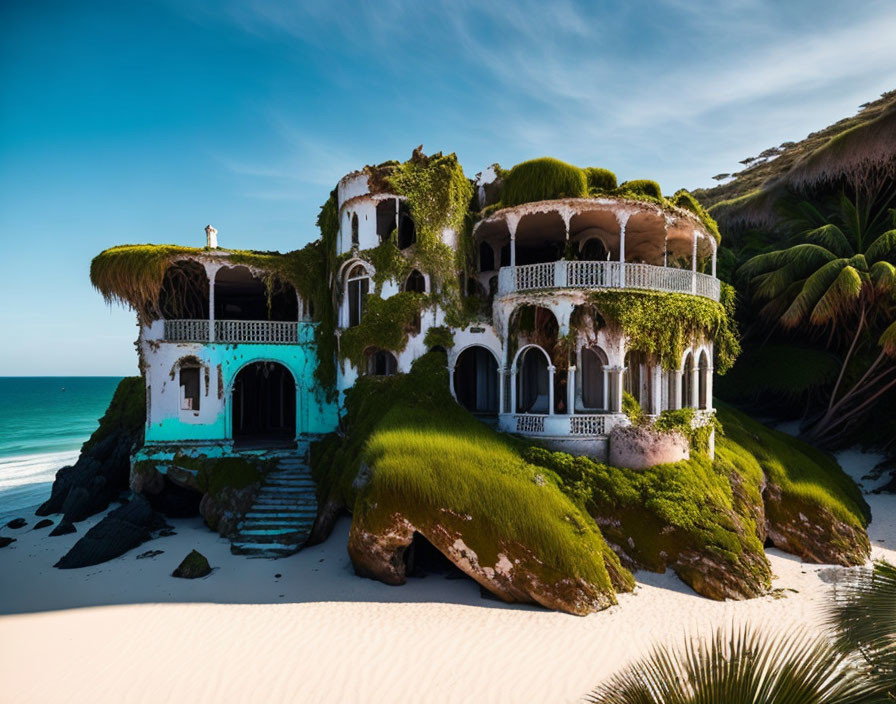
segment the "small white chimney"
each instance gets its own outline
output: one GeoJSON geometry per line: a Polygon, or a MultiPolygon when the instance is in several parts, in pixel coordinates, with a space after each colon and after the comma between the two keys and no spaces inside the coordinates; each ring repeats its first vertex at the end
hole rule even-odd
{"type": "Polygon", "coordinates": [[[207,242],[206,247],[210,249],[216,249],[218,246],[217,235],[218,231],[210,224],[206,226],[205,230],[207,238],[207,242]]]}

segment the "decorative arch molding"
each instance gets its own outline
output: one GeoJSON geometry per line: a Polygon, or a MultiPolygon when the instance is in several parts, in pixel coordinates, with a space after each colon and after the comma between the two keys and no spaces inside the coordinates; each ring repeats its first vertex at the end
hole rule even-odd
{"type": "Polygon", "coordinates": [[[547,364],[549,370],[554,367],[553,363],[547,351],[542,347],[534,343],[529,343],[520,348],[515,355],[511,365],[511,370],[515,372],[518,370],[518,362],[522,354],[528,349],[533,348],[540,350],[545,357],[547,364]]]}
{"type": "Polygon", "coordinates": [[[453,372],[459,358],[463,352],[471,348],[480,347],[489,351],[494,358],[500,370],[502,363],[502,355],[500,351],[496,351],[488,345],[482,342],[472,342],[460,348],[452,348],[448,361],[449,367],[453,372]]]}
{"type": "Polygon", "coordinates": [[[340,267],[337,273],[337,279],[344,285],[346,273],[359,264],[363,266],[368,276],[373,277],[375,274],[375,269],[371,263],[358,257],[352,257],[344,262],[340,267]]]}
{"type": "Polygon", "coordinates": [[[224,391],[225,398],[229,399],[232,393],[235,380],[241,371],[252,365],[258,363],[268,363],[277,364],[285,368],[292,377],[298,391],[300,386],[295,372],[288,363],[280,359],[276,359],[266,356],[257,356],[241,362],[240,366],[235,368],[226,383],[224,391]]]}

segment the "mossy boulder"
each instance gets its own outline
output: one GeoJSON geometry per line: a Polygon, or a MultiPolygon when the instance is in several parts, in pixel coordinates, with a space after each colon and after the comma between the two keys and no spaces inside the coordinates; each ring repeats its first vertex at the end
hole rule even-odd
{"type": "Polygon", "coordinates": [[[606,543],[593,519],[560,490],[556,476],[524,461],[521,445],[476,420],[450,398],[444,352],[433,350],[417,360],[410,374],[381,379],[361,379],[347,395],[346,437],[332,436],[314,448],[312,460],[322,506],[343,506],[353,513],[349,552],[357,571],[394,585],[405,579],[403,555],[416,532],[427,539],[459,568],[503,600],[538,603],[579,615],[615,604],[615,591],[632,589],[635,581],[606,543]]]}
{"type": "Polygon", "coordinates": [[[200,578],[206,576],[213,571],[206,557],[197,551],[193,549],[182,561],[172,574],[173,577],[188,579],[200,578]]]}

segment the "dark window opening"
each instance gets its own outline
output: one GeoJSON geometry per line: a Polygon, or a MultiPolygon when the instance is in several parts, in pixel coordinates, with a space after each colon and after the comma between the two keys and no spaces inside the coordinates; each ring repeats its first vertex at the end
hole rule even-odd
{"type": "Polygon", "coordinates": [[[205,268],[197,261],[181,261],[173,264],[166,270],[159,296],[159,312],[162,318],[170,320],[179,319],[190,319],[209,320],[209,281],[205,268]]]}
{"type": "Polygon", "coordinates": [[[292,321],[298,320],[298,298],[294,287],[277,277],[271,280],[270,287],[252,274],[248,268],[242,266],[221,268],[215,277],[215,320],[292,321]]]}
{"type": "Polygon", "coordinates": [[[402,250],[413,245],[416,241],[416,229],[415,224],[405,203],[401,203],[400,206],[397,245],[402,250]]]}
{"type": "Polygon", "coordinates": [[[180,367],[179,373],[180,381],[180,410],[197,411],[200,409],[200,367],[191,365],[180,367]]]}
{"type": "Polygon", "coordinates": [[[565,242],[547,242],[543,244],[527,246],[521,246],[517,242],[516,249],[516,264],[518,266],[559,261],[563,257],[565,242]]]}
{"type": "Polygon", "coordinates": [[[486,272],[495,270],[494,264],[495,262],[493,247],[487,242],[481,242],[479,248],[479,272],[486,272]]]}
{"type": "Polygon", "coordinates": [[[347,291],[349,310],[349,316],[348,327],[353,327],[360,324],[366,302],[366,298],[369,291],[370,280],[364,267],[360,265],[356,265],[349,274],[348,280],[347,291]]]}
{"type": "Polygon", "coordinates": [[[519,362],[517,404],[516,413],[528,413],[547,414],[549,409],[548,394],[548,368],[547,359],[543,350],[536,348],[528,348],[522,354],[522,358],[519,362]]]}
{"type": "Polygon", "coordinates": [[[605,353],[601,349],[583,348],[581,354],[582,404],[587,409],[601,409],[605,408],[604,399],[604,388],[605,378],[604,366],[608,363],[605,353]]]}
{"type": "Polygon", "coordinates": [[[235,380],[232,399],[233,407],[233,437],[236,444],[262,447],[288,445],[294,442],[296,430],[296,393],[295,382],[291,374],[283,365],[273,362],[257,362],[246,367],[240,371],[235,380]]]}
{"type": "Polygon", "coordinates": [[[494,414],[498,412],[498,367],[497,362],[489,350],[480,346],[466,348],[459,356],[455,366],[454,377],[454,389],[457,400],[465,408],[473,413],[494,414]]]}
{"type": "Polygon", "coordinates": [[[595,237],[588,240],[581,250],[580,259],[587,261],[606,261],[609,255],[608,251],[601,240],[595,237]]]}
{"type": "Polygon", "coordinates": [[[391,352],[384,350],[372,350],[367,353],[367,374],[373,376],[390,376],[397,373],[397,361],[395,357],[391,352]]]}
{"type": "Polygon", "coordinates": [[[396,199],[388,199],[377,202],[376,212],[376,230],[379,241],[381,242],[388,238],[396,228],[396,199]]]}
{"type": "Polygon", "coordinates": [[[443,575],[448,579],[471,579],[430,542],[419,533],[415,531],[412,538],[411,544],[406,547],[402,555],[406,576],[412,578],[422,578],[432,574],[443,575]]]}
{"type": "Polygon", "coordinates": [[[419,271],[415,269],[410,274],[405,284],[405,291],[411,292],[424,293],[426,292],[426,287],[425,278],[419,271]]]}
{"type": "Polygon", "coordinates": [[[467,296],[481,296],[484,292],[482,287],[479,283],[477,279],[473,277],[469,277],[466,281],[465,291],[467,296]]]}
{"type": "Polygon", "coordinates": [[[510,244],[502,246],[500,253],[500,267],[510,266],[511,260],[511,248],[510,244]]]}
{"type": "Polygon", "coordinates": [[[353,213],[351,221],[351,245],[357,247],[359,244],[359,222],[357,213],[353,213]]]}

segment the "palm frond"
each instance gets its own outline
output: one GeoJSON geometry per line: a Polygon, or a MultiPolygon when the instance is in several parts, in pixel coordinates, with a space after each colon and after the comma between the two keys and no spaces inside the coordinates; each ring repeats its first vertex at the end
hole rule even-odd
{"type": "Polygon", "coordinates": [[[871,263],[875,263],[879,261],[887,261],[896,265],[896,229],[885,232],[879,236],[867,249],[865,253],[866,259],[871,263]]]}
{"type": "Polygon", "coordinates": [[[879,339],[879,343],[883,349],[884,352],[891,357],[896,356],[896,322],[892,322],[885,330],[879,339]]]}
{"type": "Polygon", "coordinates": [[[799,292],[781,317],[780,323],[786,327],[794,327],[805,321],[821,299],[826,295],[846,265],[845,259],[838,259],[825,264],[805,280],[799,292]]]}
{"type": "Polygon", "coordinates": [[[709,641],[694,640],[678,651],[662,646],[655,646],[647,657],[631,665],[592,692],[585,700],[594,704],[791,704],[856,704],[875,701],[879,690],[854,664],[853,656],[837,648],[824,639],[813,639],[804,631],[775,636],[758,633],[747,627],[733,628],[728,635],[720,628],[709,641]]]}
{"type": "MultiPolygon", "coordinates": [[[[860,653],[870,666],[869,677],[896,696],[896,567],[884,561],[875,564],[872,570],[865,570],[853,574],[850,581],[836,589],[834,598],[828,608],[827,621],[837,632],[837,644],[845,652],[854,651],[860,653]]],[[[896,331],[896,323],[890,327],[896,331]]]]}
{"type": "Polygon", "coordinates": [[[846,310],[850,309],[855,301],[860,296],[867,279],[867,274],[859,271],[852,266],[846,265],[842,269],[834,281],[817,303],[813,309],[809,319],[812,324],[820,325],[837,318],[846,310]]]}
{"type": "Polygon", "coordinates": [[[805,236],[805,241],[819,245],[841,257],[849,257],[855,253],[855,248],[840,228],[833,224],[827,224],[808,232],[805,236]]]}
{"type": "Polygon", "coordinates": [[[896,292],[896,267],[888,262],[884,261],[878,261],[871,266],[869,273],[876,290],[880,294],[884,294],[888,292],[896,292]]]}

